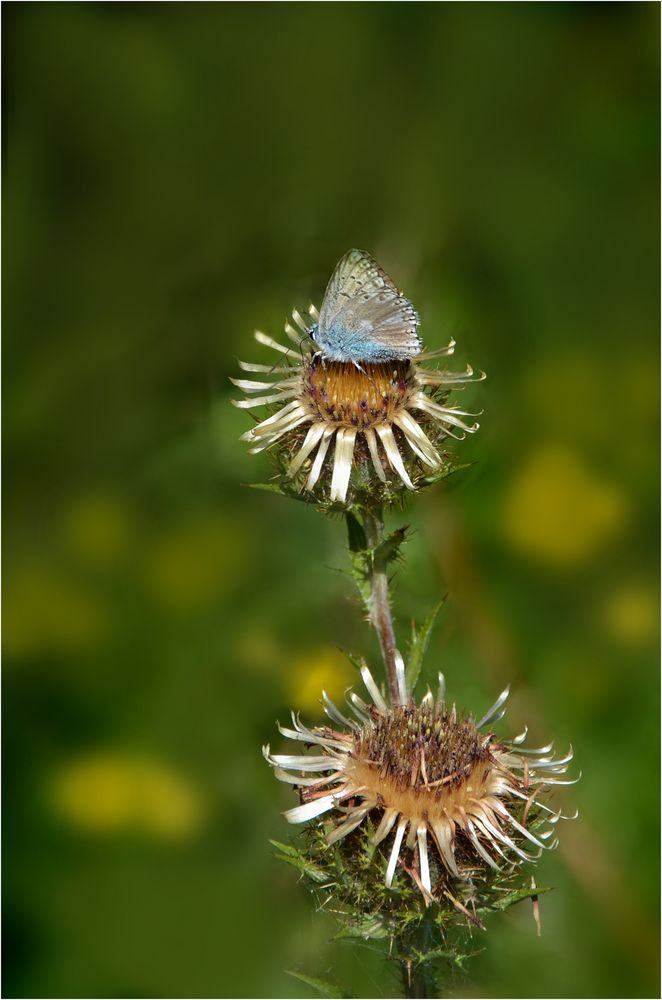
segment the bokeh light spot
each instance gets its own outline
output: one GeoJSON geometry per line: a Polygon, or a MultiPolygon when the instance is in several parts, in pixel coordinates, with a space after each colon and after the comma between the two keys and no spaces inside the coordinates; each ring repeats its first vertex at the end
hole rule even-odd
{"type": "Polygon", "coordinates": [[[140,834],[159,839],[172,840],[186,839],[197,832],[202,826],[203,810],[200,795],[186,779],[158,761],[134,757],[105,750],[67,764],[54,776],[52,789],[54,806],[61,817],[71,826],[83,832],[102,835],[140,834]]]}
{"type": "Polygon", "coordinates": [[[659,596],[650,588],[635,581],[620,586],[607,597],[601,610],[601,623],[610,635],[628,645],[639,645],[656,637],[659,624],[659,596]]]}
{"type": "Polygon", "coordinates": [[[132,533],[131,516],[124,503],[111,495],[81,495],[74,499],[64,514],[63,525],[65,536],[73,552],[85,560],[95,564],[110,565],[114,563],[127,551],[132,533]]]}
{"type": "Polygon", "coordinates": [[[549,445],[532,454],[517,472],[504,499],[502,511],[502,528],[505,539],[515,549],[548,565],[559,568],[570,568],[587,561],[620,531],[626,521],[628,504],[624,492],[592,471],[577,452],[563,446],[549,445]]]}
{"type": "Polygon", "coordinates": [[[3,614],[3,647],[7,654],[21,658],[35,655],[56,653],[75,654],[95,646],[106,633],[106,614],[104,606],[91,593],[44,566],[25,563],[15,574],[8,573],[3,614]]]}
{"type": "Polygon", "coordinates": [[[325,690],[332,700],[342,702],[345,689],[357,682],[357,672],[343,653],[332,647],[322,646],[304,655],[292,664],[292,700],[297,710],[307,711],[321,715],[323,710],[320,705],[321,691],[325,690]]]}

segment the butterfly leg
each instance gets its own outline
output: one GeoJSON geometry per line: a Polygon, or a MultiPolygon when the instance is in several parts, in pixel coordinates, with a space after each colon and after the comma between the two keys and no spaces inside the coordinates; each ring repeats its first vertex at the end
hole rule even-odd
{"type": "Polygon", "coordinates": [[[321,364],[322,368],[326,369],[326,365],[327,359],[322,350],[319,350],[313,354],[310,362],[311,366],[315,367],[321,364]]]}

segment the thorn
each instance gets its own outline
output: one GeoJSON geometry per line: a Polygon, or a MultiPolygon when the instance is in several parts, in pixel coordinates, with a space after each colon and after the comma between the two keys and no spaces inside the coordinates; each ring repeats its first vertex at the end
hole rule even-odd
{"type": "Polygon", "coordinates": [[[451,894],[449,890],[445,889],[444,888],[443,893],[453,904],[458,910],[466,915],[470,922],[479,928],[479,929],[486,930],[485,926],[479,918],[471,913],[464,905],[451,894]]]}
{"type": "MultiPolygon", "coordinates": [[[[539,898],[538,895],[531,896],[533,908],[533,915],[537,930],[537,936],[541,938],[541,924],[539,898]]],[[[535,890],[536,886],[534,877],[531,875],[531,888],[535,890]]]]}
{"type": "MultiPolygon", "coordinates": [[[[522,819],[522,826],[526,827],[528,816],[531,808],[534,802],[535,796],[542,790],[543,786],[539,786],[530,795],[526,802],[524,811],[522,819]]],[[[526,769],[526,762],[525,767],[526,769]]]]}
{"type": "Polygon", "coordinates": [[[401,858],[400,863],[402,867],[412,879],[423,896],[426,908],[434,902],[436,898],[433,893],[430,893],[423,885],[419,873],[415,867],[407,865],[401,858]]]}

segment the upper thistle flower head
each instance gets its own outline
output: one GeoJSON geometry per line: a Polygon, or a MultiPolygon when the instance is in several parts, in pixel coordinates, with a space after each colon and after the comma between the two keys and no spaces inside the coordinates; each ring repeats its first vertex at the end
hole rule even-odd
{"type": "Polygon", "coordinates": [[[416,331],[418,317],[408,301],[395,292],[388,276],[364,253],[352,250],[340,263],[330,282],[320,313],[311,305],[308,322],[295,310],[284,328],[290,344],[284,345],[258,331],[255,340],[280,354],[280,365],[240,363],[242,370],[270,378],[231,380],[250,397],[234,402],[239,408],[271,407],[273,411],[242,436],[254,454],[274,446],[287,474],[297,489],[311,493],[317,501],[346,504],[354,495],[369,494],[388,502],[404,489],[412,490],[445,474],[450,462],[441,448],[448,437],[459,439],[479,429],[472,413],[448,403],[450,392],[469,382],[483,380],[484,374],[475,375],[469,365],[462,373],[425,365],[430,362],[453,354],[455,341],[436,351],[422,352],[416,331]],[[324,322],[335,297],[346,295],[353,307],[345,307],[324,322]],[[372,274],[369,286],[363,272],[372,274]],[[346,261],[357,254],[351,267],[346,261]]]}
{"type": "Polygon", "coordinates": [[[563,779],[573,752],[555,758],[551,746],[525,748],[526,731],[512,740],[498,739],[491,728],[504,716],[508,688],[479,721],[447,704],[442,674],[436,699],[429,691],[418,705],[406,692],[404,666],[398,658],[400,700],[389,705],[365,664],[361,670],[372,701],[370,705],[351,691],[346,700],[354,718],[344,715],[323,692],[324,709],[334,725],[307,728],[293,715],[293,729],[279,727],[281,734],[314,748],[315,754],[272,754],[267,746],[263,752],[279,779],[299,788],[301,804],[284,813],[290,823],[301,823],[327,817],[326,844],[341,842],[370,819],[372,846],[385,845],[383,879],[389,888],[399,866],[409,873],[427,902],[445,895],[462,896],[462,884],[478,884],[537,856],[543,849],[556,847],[555,826],[561,815],[542,800],[552,785],[574,783],[563,779]]]}

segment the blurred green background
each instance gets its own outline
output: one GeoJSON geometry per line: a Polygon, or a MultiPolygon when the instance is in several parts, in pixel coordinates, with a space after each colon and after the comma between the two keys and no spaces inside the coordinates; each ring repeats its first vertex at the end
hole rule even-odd
{"type": "Polygon", "coordinates": [[[267,457],[250,458],[238,438],[250,419],[229,405],[237,358],[268,359],[250,337],[255,326],[277,335],[290,308],[319,301],[334,262],[352,245],[371,250],[416,303],[428,347],[458,339],[457,367],[469,361],[490,376],[461,399],[485,410],[481,432],[459,448],[474,467],[417,501],[398,519],[414,528],[395,594],[400,643],[445,590],[451,592],[426,663],[429,676],[443,668],[457,703],[481,714],[509,680],[514,692],[503,735],[529,727],[533,742],[573,743],[583,781],[561,797],[582,818],[562,826],[560,851],[546,858],[537,881],[559,887],[542,900],[543,937],[538,940],[528,904],[492,920],[461,994],[469,996],[658,996],[658,541],[659,9],[657,4],[36,4],[4,5],[5,138],[4,205],[4,991],[9,997],[309,996],[283,969],[332,976],[360,997],[390,994],[394,972],[380,956],[331,941],[333,918],[316,914],[295,873],[273,860],[267,839],[289,836],[281,815],[294,796],[273,779],[259,752],[291,705],[318,719],[321,686],[337,694],[355,680],[338,647],[378,658],[346,576],[343,522],[244,486],[271,474],[267,457]]]}

